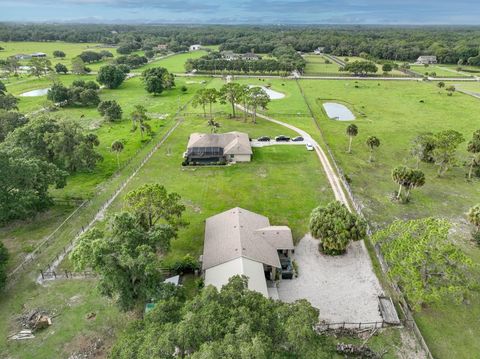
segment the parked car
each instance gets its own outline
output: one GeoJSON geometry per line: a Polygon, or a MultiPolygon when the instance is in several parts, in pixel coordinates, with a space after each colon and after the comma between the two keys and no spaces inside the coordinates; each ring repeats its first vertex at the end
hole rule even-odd
{"type": "Polygon", "coordinates": [[[269,142],[270,141],[270,137],[266,136],[262,136],[258,138],[257,137],[257,141],[265,142],[269,142]]]}
{"type": "Polygon", "coordinates": [[[305,141],[303,140],[305,139],[301,136],[296,136],[298,137],[294,137],[292,140],[292,141],[297,142],[305,141]]]}
{"type": "Polygon", "coordinates": [[[275,137],[275,141],[280,142],[286,142],[290,141],[290,137],[284,135],[280,135],[275,137]]]}
{"type": "Polygon", "coordinates": [[[314,149],[313,145],[310,143],[306,143],[306,149],[309,151],[313,151],[314,149]]]}

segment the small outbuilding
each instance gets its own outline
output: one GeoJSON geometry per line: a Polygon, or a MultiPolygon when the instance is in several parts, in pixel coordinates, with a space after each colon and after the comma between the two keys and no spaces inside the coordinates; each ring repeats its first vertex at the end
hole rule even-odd
{"type": "Polygon", "coordinates": [[[196,51],[201,49],[203,47],[199,44],[193,44],[195,45],[191,45],[189,48],[189,51],[196,51]]]}
{"type": "Polygon", "coordinates": [[[425,65],[432,64],[437,64],[437,57],[435,56],[421,56],[417,58],[416,64],[421,64],[425,65]]]}
{"type": "Polygon", "coordinates": [[[34,52],[36,53],[32,53],[31,56],[33,58],[42,58],[47,57],[47,54],[42,52],[34,52]]]}

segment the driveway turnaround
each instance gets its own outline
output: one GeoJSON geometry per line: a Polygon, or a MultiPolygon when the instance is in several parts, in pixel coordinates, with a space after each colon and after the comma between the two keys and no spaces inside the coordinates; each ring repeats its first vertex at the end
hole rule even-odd
{"type": "Polygon", "coordinates": [[[328,256],[319,252],[318,247],[319,242],[307,234],[299,243],[295,249],[294,259],[298,265],[299,277],[289,280],[280,280],[278,287],[278,293],[280,300],[287,302],[293,302],[300,299],[306,299],[320,311],[320,319],[329,323],[368,323],[381,322],[382,318],[380,314],[378,296],[382,294],[382,289],[372,269],[371,262],[363,242],[354,242],[349,246],[346,254],[339,256],[328,256]]]}

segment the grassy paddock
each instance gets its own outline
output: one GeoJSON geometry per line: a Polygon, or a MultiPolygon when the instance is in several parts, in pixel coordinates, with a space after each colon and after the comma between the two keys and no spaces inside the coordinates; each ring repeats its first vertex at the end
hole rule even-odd
{"type": "MultiPolygon", "coordinates": [[[[392,202],[391,198],[396,186],[392,181],[390,173],[395,166],[403,164],[414,166],[414,161],[409,155],[410,142],[419,132],[452,129],[460,131],[468,139],[477,128],[476,115],[479,102],[474,98],[460,94],[449,97],[433,83],[395,82],[363,82],[355,89],[354,82],[314,81],[303,80],[301,84],[313,107],[327,142],[332,149],[339,164],[352,181],[352,187],[357,197],[364,206],[366,214],[375,227],[383,227],[395,219],[410,219],[431,216],[449,218],[454,224],[454,238],[476,262],[480,264],[480,250],[470,242],[470,229],[465,223],[465,213],[469,207],[480,201],[480,189],[476,187],[477,179],[472,184],[465,180],[466,169],[461,166],[454,168],[443,178],[438,178],[433,165],[421,164],[420,168],[426,173],[427,181],[424,187],[414,191],[411,203],[403,205],[392,202]],[[359,128],[359,134],[353,141],[353,155],[346,154],[348,140],[345,134],[346,123],[330,120],[324,116],[318,100],[322,96],[354,104],[367,116],[354,121],[359,128]],[[371,135],[378,136],[382,142],[373,163],[368,162],[369,153],[364,141],[371,135]]],[[[431,307],[417,314],[419,325],[435,357],[442,358],[470,358],[472,352],[480,352],[480,342],[475,334],[480,328],[479,316],[474,314],[480,306],[480,295],[475,294],[468,305],[457,305],[450,303],[431,307]]],[[[460,164],[467,158],[464,142],[459,149],[460,164]]]]}

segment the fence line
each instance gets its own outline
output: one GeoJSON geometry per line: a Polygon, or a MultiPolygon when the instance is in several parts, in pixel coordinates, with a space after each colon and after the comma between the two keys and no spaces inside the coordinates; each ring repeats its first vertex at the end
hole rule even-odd
{"type": "MultiPolygon", "coordinates": [[[[363,213],[363,206],[359,203],[358,203],[348,182],[345,177],[343,172],[338,165],[332,152],[325,138],[318,122],[309,102],[308,101],[298,80],[296,80],[299,90],[320,133],[322,140],[332,162],[339,176],[341,182],[348,194],[350,201],[358,214],[364,219],[367,224],[367,231],[369,242],[372,235],[371,227],[368,220],[363,213]]],[[[407,302],[401,289],[393,282],[389,281],[397,295],[397,299],[401,310],[414,332],[420,344],[427,354],[429,359],[434,359],[427,344],[420,330],[417,325],[410,307],[407,302]]],[[[373,245],[376,257],[380,264],[383,272],[385,276],[388,271],[388,265],[379,248],[378,245],[373,245]]]]}
{"type": "MultiPolygon", "coordinates": [[[[40,274],[37,278],[36,282],[41,284],[46,280],[45,273],[52,272],[57,273],[56,270],[65,257],[74,247],[78,238],[92,227],[99,220],[103,219],[107,209],[147,162],[179,125],[183,122],[183,118],[179,118],[176,122],[162,137],[145,156],[139,164],[133,171],[131,175],[121,183],[109,198],[107,199],[96,213],[93,219],[79,231],[62,251],[56,255],[44,270],[40,270],[40,274]]],[[[193,98],[178,109],[173,118],[177,118],[185,108],[189,105],[193,98]]],[[[133,157],[131,157],[126,165],[130,163],[133,157]]],[[[138,149],[136,155],[142,150],[138,149]]],[[[55,280],[58,277],[54,275],[55,280]]]]}

